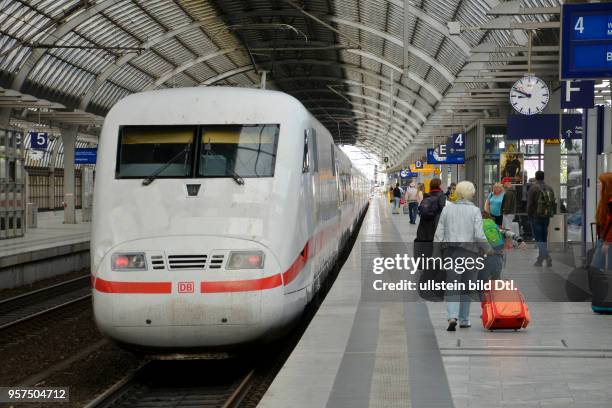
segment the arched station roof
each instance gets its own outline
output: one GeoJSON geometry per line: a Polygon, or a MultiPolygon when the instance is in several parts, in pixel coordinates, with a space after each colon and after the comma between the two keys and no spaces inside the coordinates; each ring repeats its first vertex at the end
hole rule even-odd
{"type": "Polygon", "coordinates": [[[267,87],[282,90],[300,99],[330,130],[338,143],[354,144],[381,156],[388,156],[391,167],[398,166],[435,136],[447,136],[454,129],[465,125],[459,117],[476,118],[503,114],[507,106],[502,94],[526,67],[527,30],[534,30],[532,66],[536,73],[553,76],[558,61],[558,0],[526,0],[503,2],[496,0],[90,0],[0,0],[0,107],[6,116],[29,116],[25,109],[39,108],[55,121],[70,120],[77,125],[97,122],[119,99],[131,93],[157,88],[218,85],[248,87],[260,86],[262,72],[266,71],[267,87]],[[462,28],[460,35],[450,31],[457,22],[462,28]],[[26,101],[36,100],[33,107],[26,101]]]}

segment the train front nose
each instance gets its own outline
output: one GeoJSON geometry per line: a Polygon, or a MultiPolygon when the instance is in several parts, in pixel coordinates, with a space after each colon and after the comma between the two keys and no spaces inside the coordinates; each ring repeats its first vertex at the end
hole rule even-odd
{"type": "Polygon", "coordinates": [[[261,339],[276,329],[283,316],[283,284],[278,262],[268,250],[255,242],[221,237],[192,237],[140,240],[120,245],[103,258],[94,276],[93,304],[96,322],[103,332],[118,341],[134,346],[168,348],[173,347],[195,348],[235,345],[261,339]]]}

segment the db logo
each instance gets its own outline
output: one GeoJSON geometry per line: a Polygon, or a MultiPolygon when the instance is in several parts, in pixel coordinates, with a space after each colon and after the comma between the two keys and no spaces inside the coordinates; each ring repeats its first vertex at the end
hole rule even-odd
{"type": "Polygon", "coordinates": [[[179,282],[178,285],[178,292],[181,293],[193,293],[194,291],[194,282],[179,282]]]}

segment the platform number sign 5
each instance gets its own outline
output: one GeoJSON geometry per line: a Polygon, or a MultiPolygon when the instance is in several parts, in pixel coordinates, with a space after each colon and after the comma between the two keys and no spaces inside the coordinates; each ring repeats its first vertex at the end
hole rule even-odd
{"type": "Polygon", "coordinates": [[[39,132],[31,131],[30,133],[29,131],[30,140],[30,144],[32,149],[46,149],[48,144],[48,134],[45,132],[39,132]]]}

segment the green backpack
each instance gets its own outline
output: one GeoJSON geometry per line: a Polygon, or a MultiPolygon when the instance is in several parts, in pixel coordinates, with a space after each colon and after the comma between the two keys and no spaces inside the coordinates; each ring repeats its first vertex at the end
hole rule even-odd
{"type": "Polygon", "coordinates": [[[498,227],[492,219],[483,219],[483,227],[484,233],[489,243],[494,249],[498,249],[504,247],[504,239],[498,227]]]}
{"type": "Polygon", "coordinates": [[[556,212],[556,203],[554,193],[549,187],[542,186],[538,194],[537,201],[536,212],[536,216],[542,218],[550,218],[554,216],[556,212]]]}

